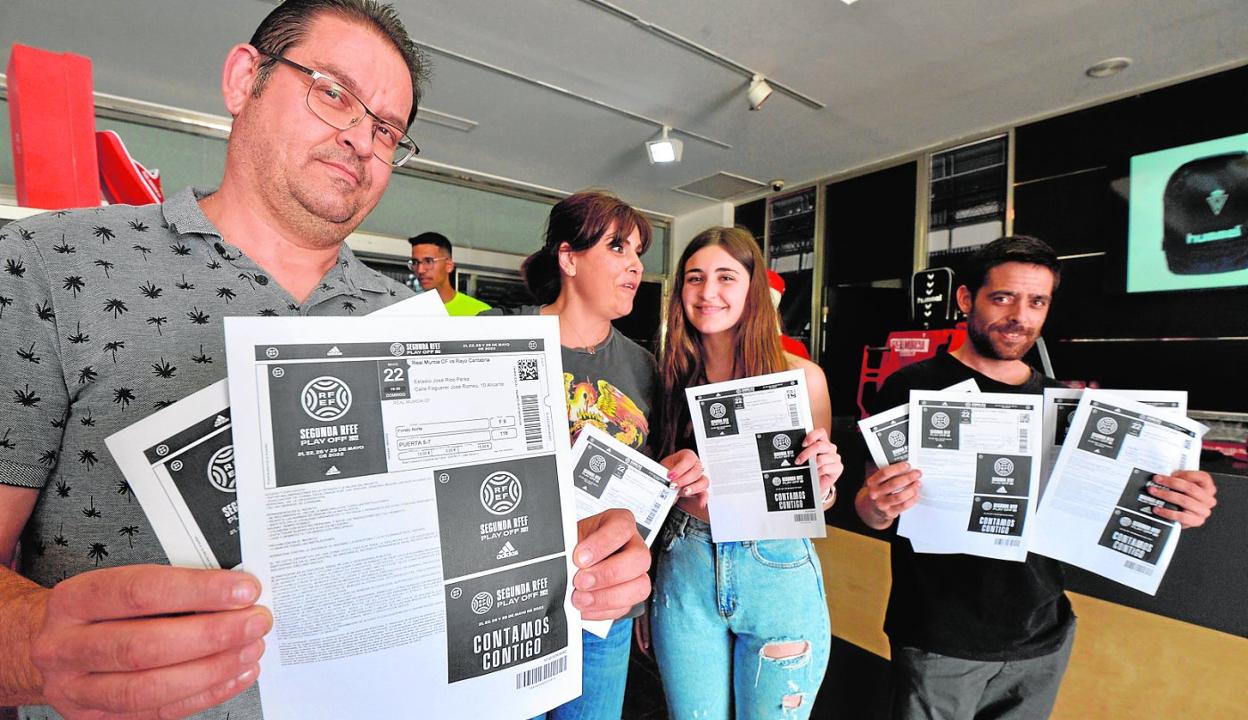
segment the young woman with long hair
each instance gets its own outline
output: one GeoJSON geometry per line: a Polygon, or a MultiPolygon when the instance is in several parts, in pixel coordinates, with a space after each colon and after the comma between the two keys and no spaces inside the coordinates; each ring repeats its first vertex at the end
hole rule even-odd
{"type": "MultiPolygon", "coordinates": [[[[651,243],[651,226],[644,216],[616,197],[605,192],[585,191],[570,196],[551,208],[543,247],[525,260],[521,270],[527,286],[540,305],[521,307],[519,314],[555,315],[559,321],[569,429],[573,439],[586,424],[598,427],[625,444],[653,455],[650,418],[658,381],[654,356],[613,328],[612,321],[630,313],[642,274],[641,258],[651,243]]],[[[554,720],[618,720],[621,715],[628,665],[632,615],[640,614],[640,606],[628,617],[617,620],[605,639],[583,633],[584,661],[582,697],[548,713],[554,720]]],[[[687,498],[706,491],[707,483],[696,454],[689,449],[667,453],[661,462],[669,471],[668,478],[687,498]]],[[[596,587],[583,581],[577,574],[574,593],[594,593],[596,587]]],[[[595,568],[595,574],[611,573],[610,558],[595,568]]],[[[631,543],[643,542],[635,530],[631,543]]],[[[602,619],[586,613],[585,619],[602,619]]],[[[649,582],[644,576],[634,582],[649,582]]]]}
{"type": "MultiPolygon", "coordinates": [[[[676,720],[779,717],[807,718],[829,661],[830,629],[820,565],[809,539],[713,543],[705,494],[681,496],[657,542],[655,586],[648,621],[638,622],[638,642],[647,651],[652,640],[671,716],[676,720]]],[[[716,227],[700,233],[685,250],[677,267],[660,361],[659,451],[666,454],[695,444],[684,390],[688,387],[794,369],[804,371],[815,427],[805,438],[797,463],[816,458],[824,510],[831,506],[842,464],[828,436],[831,412],[826,380],[819,366],[782,351],[776,309],[771,305],[764,261],[755,240],[743,229],[716,227]]]]}

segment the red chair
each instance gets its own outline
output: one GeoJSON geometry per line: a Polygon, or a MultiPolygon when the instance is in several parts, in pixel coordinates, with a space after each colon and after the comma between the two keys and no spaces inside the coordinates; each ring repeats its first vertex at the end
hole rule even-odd
{"type": "Polygon", "coordinates": [[[955,351],[966,339],[966,326],[964,322],[950,329],[899,331],[891,332],[884,347],[864,346],[857,400],[861,418],[870,415],[863,402],[866,388],[871,385],[875,392],[879,390],[890,375],[905,366],[933,357],[939,353],[955,351]],[[870,361],[873,354],[879,354],[879,363],[872,367],[870,361]]]}

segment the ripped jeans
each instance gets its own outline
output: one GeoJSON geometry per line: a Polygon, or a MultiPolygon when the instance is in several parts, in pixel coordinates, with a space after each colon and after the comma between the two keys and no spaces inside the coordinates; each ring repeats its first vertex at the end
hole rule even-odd
{"type": "Polygon", "coordinates": [[[672,720],[747,718],[808,718],[828,663],[830,648],[830,626],[819,562],[809,540],[788,540],[712,543],[709,525],[674,508],[656,547],[660,548],[650,614],[652,640],[672,720]]]}

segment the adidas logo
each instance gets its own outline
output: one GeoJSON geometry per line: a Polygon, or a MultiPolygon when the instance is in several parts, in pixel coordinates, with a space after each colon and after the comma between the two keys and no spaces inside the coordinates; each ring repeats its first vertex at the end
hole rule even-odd
{"type": "Polygon", "coordinates": [[[220,427],[220,426],[229,422],[229,420],[222,415],[218,414],[214,421],[214,428],[220,427]]]}
{"type": "Polygon", "coordinates": [[[518,555],[518,551],[514,548],[510,542],[506,542],[504,546],[500,550],[496,556],[499,560],[516,556],[518,555]]]}
{"type": "Polygon", "coordinates": [[[341,472],[336,466],[332,466],[323,474],[326,476],[333,476],[341,474],[341,472]]]}
{"type": "Polygon", "coordinates": [[[336,346],[334,346],[327,352],[327,356],[332,357],[337,357],[343,355],[342,351],[336,346]]]}

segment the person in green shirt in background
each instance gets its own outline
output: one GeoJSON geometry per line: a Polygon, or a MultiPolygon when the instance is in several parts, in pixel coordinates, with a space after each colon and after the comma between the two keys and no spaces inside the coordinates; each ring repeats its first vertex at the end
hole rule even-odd
{"type": "Polygon", "coordinates": [[[450,316],[474,316],[485,310],[490,309],[489,305],[455,289],[451,280],[455,265],[452,255],[452,245],[444,235],[436,232],[426,232],[409,239],[411,250],[410,269],[415,275],[423,291],[436,290],[450,316]]]}

